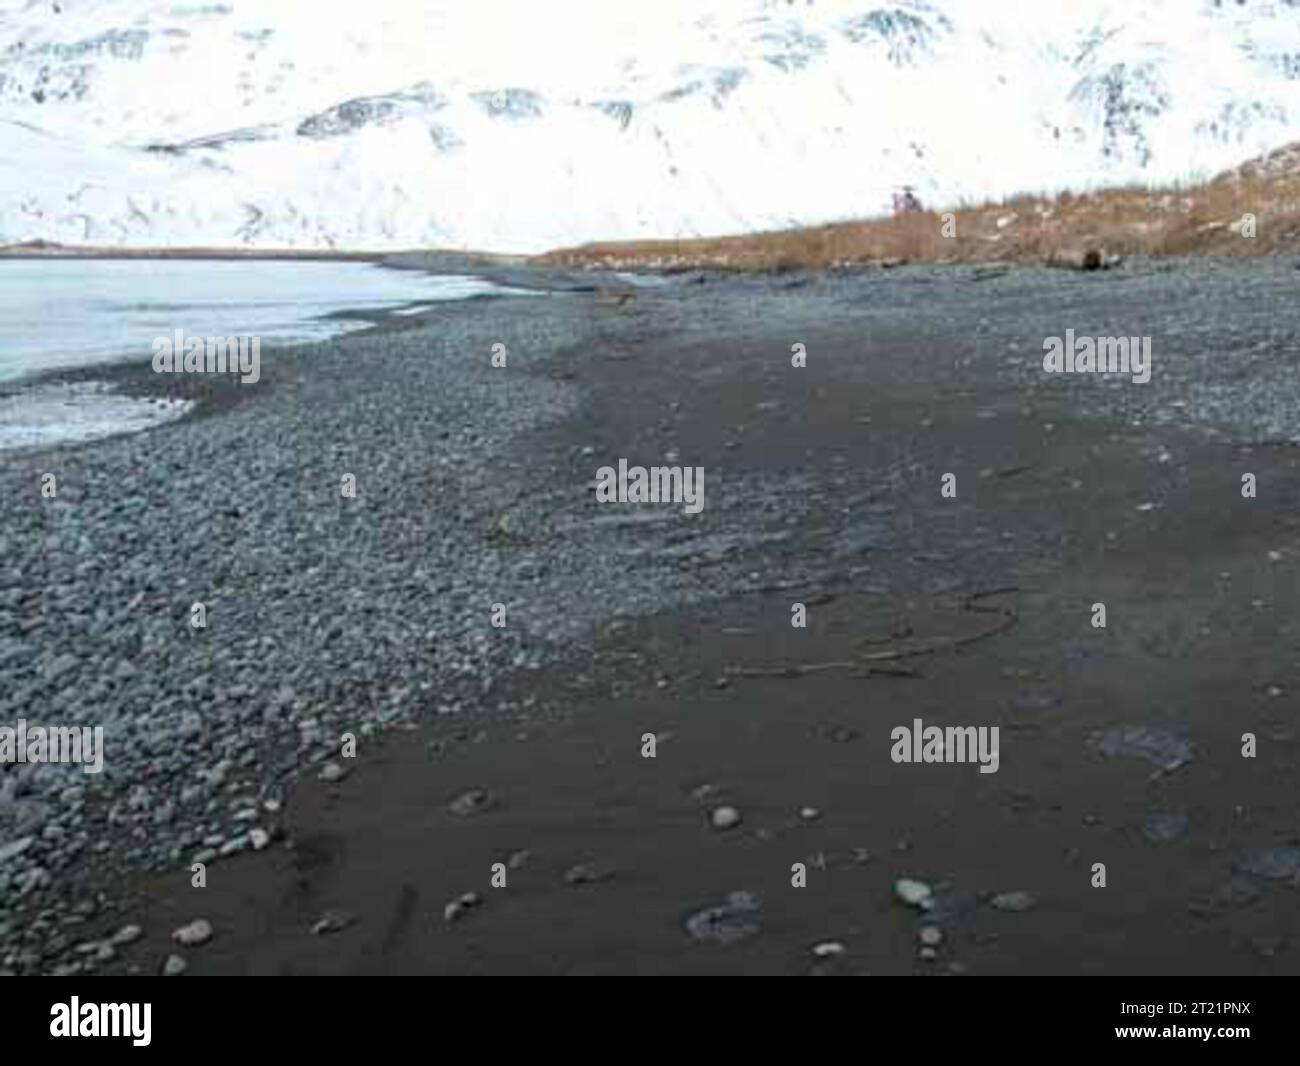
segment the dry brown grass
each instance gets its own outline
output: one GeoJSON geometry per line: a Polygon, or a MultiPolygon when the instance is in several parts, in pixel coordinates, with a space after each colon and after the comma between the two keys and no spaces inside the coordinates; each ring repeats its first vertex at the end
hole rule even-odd
{"type": "Polygon", "coordinates": [[[908,262],[1075,262],[1086,249],[1097,249],[1107,255],[1262,255],[1300,251],[1300,146],[1297,142],[1194,187],[1119,188],[1088,194],[1063,194],[1053,197],[1022,196],[996,203],[951,209],[954,236],[945,236],[943,210],[790,230],[716,238],[593,244],[546,253],[534,261],[555,266],[617,269],[775,271],[808,270],[908,262]],[[1255,216],[1255,236],[1243,237],[1240,221],[1247,212],[1255,216]]]}

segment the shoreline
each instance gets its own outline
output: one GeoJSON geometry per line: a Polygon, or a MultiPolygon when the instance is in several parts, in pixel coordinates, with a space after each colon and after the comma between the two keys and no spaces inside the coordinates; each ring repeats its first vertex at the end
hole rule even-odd
{"type": "Polygon", "coordinates": [[[127,259],[174,259],[223,261],[244,259],[261,260],[305,260],[381,262],[385,259],[410,255],[441,255],[475,261],[508,263],[522,257],[470,252],[444,252],[410,249],[397,251],[389,250],[277,249],[166,246],[146,247],[56,245],[37,242],[0,245],[0,259],[29,259],[33,258],[106,260],[127,259]]]}
{"type": "Polygon", "coordinates": [[[284,383],[234,411],[52,456],[22,456],[0,479],[14,500],[0,532],[21,553],[0,582],[8,714],[32,702],[73,712],[96,691],[110,746],[103,794],[63,800],[66,786],[15,796],[34,840],[0,871],[21,908],[0,918],[0,967],[23,972],[155,972],[174,953],[195,973],[1006,973],[1298,973],[1290,862],[1300,860],[1292,800],[1300,769],[1284,693],[1295,688],[1292,618],[1300,591],[1288,577],[1300,465],[1292,451],[1257,444],[1300,432],[1288,384],[1296,352],[1276,336],[1295,264],[1187,261],[1083,275],[1055,271],[910,268],[871,274],[685,279],[606,302],[598,294],[456,302],[398,329],[373,328],[271,358],[284,383]],[[1104,335],[1116,321],[1157,339],[1149,385],[1044,374],[1034,342],[1070,326],[1104,335]],[[672,454],[707,471],[704,512],[593,504],[587,485],[609,460],[652,463],[672,454]],[[1000,770],[891,763],[891,729],[913,721],[1002,727],[1000,770]],[[938,905],[925,922],[892,895],[901,876],[931,884],[938,905]],[[1191,750],[1174,772],[1154,767],[1125,729],[1191,750]],[[50,460],[69,486],[55,509],[27,497],[50,460]],[[171,931],[200,916],[216,929],[210,945],[178,950],[171,931]],[[130,923],[144,934],[98,961],[77,945],[102,943],[130,923]],[[210,633],[186,632],[190,600],[211,599],[210,633]],[[1248,502],[1237,491],[1242,468],[1268,488],[1248,502]],[[943,930],[934,958],[919,953],[922,925],[943,930]],[[1240,758],[1240,732],[1261,738],[1257,763],[1240,758]],[[735,805],[740,826],[714,829],[712,811],[735,805]],[[207,888],[192,888],[190,863],[206,851],[207,888]],[[1088,625],[1093,601],[1108,604],[1110,629],[1088,625]],[[342,472],[358,475],[358,500],[339,499],[342,472]],[[1092,862],[1108,863],[1110,888],[1089,886],[1092,862]],[[1022,911],[991,902],[1017,891],[1033,897],[1022,911]],[[1015,620],[997,633],[973,603],[1015,620]],[[757,908],[725,908],[731,892],[753,893],[757,908]],[[942,472],[957,472],[957,498],[939,495],[942,472]],[[790,626],[793,601],[808,606],[808,629],[790,626]],[[342,733],[358,738],[356,761],[339,757],[342,733]],[[80,622],[92,592],[107,617],[80,622]],[[490,367],[492,344],[507,345],[508,367],[490,367]],[[654,760],[640,753],[647,730],[660,738],[654,760]],[[807,346],[807,367],[791,367],[793,342],[807,346]],[[504,629],[489,623],[494,602],[509,608],[504,629]],[[807,888],[791,886],[793,863],[807,866],[807,888]]]}
{"type": "MultiPolygon", "coordinates": [[[[133,399],[188,403],[189,409],[171,421],[181,421],[230,410],[252,399],[248,389],[232,376],[208,374],[154,374],[149,356],[131,356],[83,364],[44,367],[0,382],[0,399],[51,386],[103,384],[111,391],[133,399]]],[[[429,253],[369,258],[363,254],[330,261],[355,261],[363,259],[385,269],[423,272],[433,277],[472,277],[501,287],[501,292],[486,292],[458,298],[455,302],[499,297],[523,291],[542,294],[596,291],[601,274],[578,280],[565,271],[538,267],[489,266],[469,255],[429,253]]],[[[342,307],[310,320],[323,323],[335,321],[345,324],[337,336],[421,328],[442,301],[395,301],[393,308],[342,307]]],[[[233,256],[87,255],[42,255],[34,258],[139,259],[206,259],[221,262],[233,256]]],[[[310,346],[331,338],[315,338],[301,341],[269,342],[268,351],[310,346]]],[[[5,451],[38,451],[48,447],[78,447],[81,439],[47,444],[16,446],[5,451]]],[[[242,257],[261,259],[290,258],[271,255],[242,257]]],[[[138,427],[122,433],[142,432],[138,427]]]]}

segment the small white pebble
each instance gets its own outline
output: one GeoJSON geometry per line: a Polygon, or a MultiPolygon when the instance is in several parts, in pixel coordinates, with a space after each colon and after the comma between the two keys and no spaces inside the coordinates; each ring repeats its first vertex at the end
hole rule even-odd
{"type": "Polygon", "coordinates": [[[110,943],[120,946],[128,945],[139,939],[144,934],[142,929],[139,925],[131,924],[124,926],[110,938],[110,943]]]}
{"type": "Polygon", "coordinates": [[[212,924],[203,919],[197,919],[175,930],[172,936],[173,940],[180,945],[190,947],[199,946],[210,940],[213,934],[212,924]]]}
{"type": "Polygon", "coordinates": [[[923,882],[904,878],[897,881],[894,887],[895,895],[906,905],[928,909],[927,904],[931,904],[932,891],[931,887],[923,882]]]}
{"type": "Polygon", "coordinates": [[[469,892],[463,894],[453,901],[447,904],[444,909],[444,917],[446,921],[454,921],[471,908],[478,906],[481,901],[476,893],[469,892]]]}
{"type": "Polygon", "coordinates": [[[722,806],[717,808],[712,812],[711,821],[714,828],[721,830],[733,828],[741,823],[742,817],[740,813],[736,808],[729,806],[722,806]]]}

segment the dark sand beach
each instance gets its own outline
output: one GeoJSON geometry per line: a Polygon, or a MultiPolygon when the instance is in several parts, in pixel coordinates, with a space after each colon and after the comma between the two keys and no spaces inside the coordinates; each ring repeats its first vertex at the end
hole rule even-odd
{"type": "Polygon", "coordinates": [[[35,780],[5,794],[0,812],[33,841],[7,864],[0,963],[13,972],[157,972],[176,953],[191,973],[1290,974],[1300,972],[1296,607],[1300,323],[1295,262],[1131,261],[1096,275],[1034,268],[921,267],[821,275],[675,276],[662,285],[535,283],[542,295],[469,300],[314,346],[266,355],[267,387],[144,435],[20,456],[0,469],[3,718],[84,707],[111,726],[106,773],[75,797],[68,780],[35,780]],[[597,504],[590,482],[618,459],[704,467],[705,506],[597,504]],[[1152,337],[1152,380],[1044,373],[1043,340],[1066,333],[1152,337]],[[1000,765],[894,763],[890,731],[913,724],[1000,727],[1000,765]],[[909,908],[894,893],[900,877],[930,885],[932,909],[909,908]],[[177,948],[173,930],[201,917],[214,931],[202,947],[177,948]],[[130,924],[143,936],[110,952],[77,951],[130,924]],[[57,470],[68,487],[53,508],[37,491],[41,471],[57,470]],[[192,599],[212,604],[207,632],[186,626],[192,599]],[[338,499],[343,472],[358,474],[359,500],[338,499]],[[717,807],[735,807],[740,824],[715,828],[717,807]],[[341,734],[358,737],[356,758],[339,758],[341,734]],[[208,884],[192,888],[191,862],[203,858],[208,884]],[[490,625],[491,604],[507,604],[507,626],[490,625]],[[493,343],[509,349],[506,368],[490,365],[493,343]],[[807,606],[807,628],[791,626],[793,604],[807,606]]]}

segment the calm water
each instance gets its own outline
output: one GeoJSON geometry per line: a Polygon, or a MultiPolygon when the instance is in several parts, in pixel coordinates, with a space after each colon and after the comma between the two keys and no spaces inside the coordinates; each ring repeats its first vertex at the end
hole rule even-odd
{"type": "Polygon", "coordinates": [[[502,290],[483,280],[463,277],[439,277],[357,263],[258,261],[93,260],[0,260],[0,382],[43,370],[111,361],[151,358],[153,338],[183,329],[187,335],[260,336],[264,343],[323,339],[361,324],[319,320],[319,316],[347,309],[392,309],[502,290]]]}

